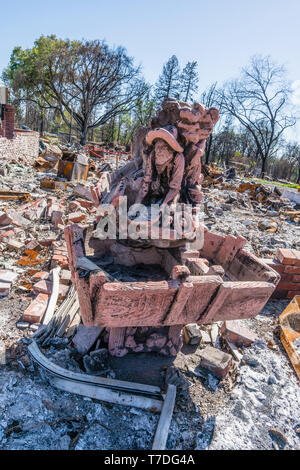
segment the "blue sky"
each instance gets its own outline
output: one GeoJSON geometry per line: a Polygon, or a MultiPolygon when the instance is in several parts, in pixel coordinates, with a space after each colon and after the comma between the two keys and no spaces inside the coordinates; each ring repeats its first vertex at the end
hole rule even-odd
{"type": "Polygon", "coordinates": [[[238,75],[241,67],[245,65],[253,54],[271,55],[274,60],[286,66],[289,78],[294,84],[295,90],[294,99],[300,106],[300,0],[120,0],[52,0],[48,2],[41,0],[16,0],[12,2],[0,0],[0,70],[8,64],[10,54],[14,46],[31,47],[36,37],[53,33],[62,38],[70,38],[105,39],[109,45],[124,45],[131,56],[135,57],[136,63],[142,65],[144,74],[147,80],[152,83],[156,81],[164,62],[175,53],[182,65],[191,60],[197,60],[199,65],[200,87],[201,91],[215,81],[222,82],[238,75]]]}

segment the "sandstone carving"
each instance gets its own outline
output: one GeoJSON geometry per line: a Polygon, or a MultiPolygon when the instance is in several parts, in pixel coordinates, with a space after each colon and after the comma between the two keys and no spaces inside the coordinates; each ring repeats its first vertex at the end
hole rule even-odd
{"type": "Polygon", "coordinates": [[[117,209],[116,238],[100,238],[96,230],[89,239],[78,225],[67,226],[65,233],[73,282],[77,288],[83,324],[87,326],[105,327],[107,331],[106,337],[110,354],[121,357],[128,353],[151,352],[174,356],[182,346],[181,333],[182,326],[191,323],[201,324],[215,321],[254,317],[259,313],[273,292],[279,279],[278,273],[244,250],[245,241],[244,237],[222,236],[211,233],[199,221],[198,212],[202,199],[201,183],[203,177],[201,171],[201,159],[205,151],[206,142],[219,118],[219,111],[214,108],[207,109],[198,102],[192,106],[174,99],[166,99],[147,127],[140,128],[133,139],[131,147],[133,159],[125,166],[110,174],[102,174],[98,183],[92,192],[98,211],[96,222],[102,223],[107,221],[117,209]],[[121,233],[119,225],[125,211],[120,209],[120,199],[127,196],[127,206],[142,204],[147,210],[142,220],[125,214],[126,221],[134,227],[139,235],[137,240],[121,233]],[[160,208],[159,215],[153,220],[148,209],[154,204],[160,208]],[[158,237],[146,238],[145,234],[156,223],[158,237]],[[178,240],[178,234],[182,225],[189,227],[178,240]],[[170,228],[168,232],[163,231],[167,213],[170,228]],[[187,205],[192,208],[190,212],[182,211],[187,205]],[[93,256],[87,256],[87,247],[93,256]],[[225,274],[231,281],[222,279],[225,274]]]}

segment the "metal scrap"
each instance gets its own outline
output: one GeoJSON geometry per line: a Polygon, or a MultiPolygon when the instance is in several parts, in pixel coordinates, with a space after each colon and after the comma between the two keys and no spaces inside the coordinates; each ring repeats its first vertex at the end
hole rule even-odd
{"type": "Polygon", "coordinates": [[[300,295],[294,297],[290,303],[280,316],[279,318],[279,322],[281,329],[280,339],[288,355],[294,369],[300,381],[300,295]]]}

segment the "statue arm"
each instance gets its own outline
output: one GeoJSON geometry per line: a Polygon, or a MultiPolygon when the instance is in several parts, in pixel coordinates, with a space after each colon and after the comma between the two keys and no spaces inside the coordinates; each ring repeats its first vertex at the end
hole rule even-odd
{"type": "Polygon", "coordinates": [[[143,199],[147,196],[152,181],[153,175],[152,167],[153,151],[152,151],[149,156],[147,162],[145,173],[143,180],[143,182],[140,189],[135,202],[139,204],[142,203],[143,199]]]}
{"type": "Polygon", "coordinates": [[[174,163],[174,167],[171,176],[169,186],[169,190],[163,202],[164,205],[168,204],[168,203],[173,201],[173,200],[179,192],[181,188],[183,179],[185,162],[184,157],[182,153],[176,155],[174,163]]]}

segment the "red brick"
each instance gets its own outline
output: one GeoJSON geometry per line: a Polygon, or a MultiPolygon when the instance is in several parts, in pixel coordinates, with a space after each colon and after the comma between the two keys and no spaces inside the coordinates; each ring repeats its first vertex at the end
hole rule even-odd
{"type": "Polygon", "coordinates": [[[281,273],[284,271],[285,266],[280,263],[275,259],[267,258],[261,258],[260,260],[276,271],[276,272],[281,273]]]}
{"type": "Polygon", "coordinates": [[[300,289],[299,292],[291,291],[288,292],[286,298],[289,299],[293,299],[296,295],[300,295],[300,289]]]}
{"type": "Polygon", "coordinates": [[[300,283],[300,274],[291,274],[293,273],[287,274],[283,273],[281,276],[281,280],[295,283],[296,282],[300,283]]]}
{"type": "Polygon", "coordinates": [[[55,255],[52,257],[51,264],[51,268],[53,268],[57,266],[59,266],[62,268],[68,268],[69,264],[68,262],[68,258],[66,256],[60,255],[55,255]]]}
{"type": "Polygon", "coordinates": [[[37,240],[33,239],[25,241],[26,249],[34,250],[35,251],[39,251],[41,250],[41,246],[37,240]]]}
{"type": "Polygon", "coordinates": [[[300,251],[298,250],[292,250],[296,258],[295,263],[294,261],[294,265],[299,266],[300,268],[300,251]]]}
{"type": "Polygon", "coordinates": [[[226,376],[232,365],[232,358],[230,355],[208,345],[206,348],[199,353],[200,359],[200,366],[208,370],[218,377],[223,378],[226,376]]]}
{"type": "Polygon", "coordinates": [[[51,238],[47,239],[39,240],[39,244],[42,246],[48,247],[52,245],[52,243],[56,241],[56,238],[51,238]]]}
{"type": "Polygon", "coordinates": [[[225,274],[225,272],[222,266],[218,265],[213,265],[209,267],[208,275],[220,275],[218,276],[223,277],[225,274]]]}
{"type": "Polygon", "coordinates": [[[186,263],[186,265],[190,271],[192,275],[204,275],[208,273],[209,269],[209,268],[206,263],[203,259],[191,258],[187,258],[186,263]]]}
{"type": "Polygon", "coordinates": [[[85,221],[86,215],[84,213],[80,212],[76,212],[69,215],[69,221],[72,223],[78,223],[83,221],[84,219],[85,221]]]}
{"type": "Polygon", "coordinates": [[[45,312],[47,307],[50,296],[50,295],[43,293],[39,293],[38,295],[31,303],[28,307],[23,314],[23,321],[25,321],[31,323],[40,323],[45,312]]]}
{"type": "Polygon", "coordinates": [[[11,230],[5,231],[5,232],[0,234],[0,240],[14,236],[15,231],[13,229],[11,230]]]}
{"type": "Polygon", "coordinates": [[[51,222],[53,223],[55,227],[58,227],[59,225],[63,225],[63,221],[62,216],[63,216],[63,212],[59,210],[53,210],[51,218],[51,222]]]}
{"type": "Polygon", "coordinates": [[[31,223],[30,221],[26,219],[21,215],[14,211],[11,210],[6,212],[0,213],[0,225],[14,225],[18,227],[27,227],[32,224],[31,223]]]}
{"type": "Polygon", "coordinates": [[[289,274],[300,274],[300,267],[298,266],[294,266],[286,265],[284,269],[284,273],[289,274]]]}
{"type": "Polygon", "coordinates": [[[277,287],[280,290],[295,291],[299,291],[300,294],[300,283],[296,283],[285,281],[280,281],[277,287]]]}
{"type": "Polygon", "coordinates": [[[240,325],[239,321],[225,321],[221,328],[221,332],[222,336],[226,338],[229,341],[239,346],[244,346],[246,347],[251,345],[258,337],[254,333],[250,331],[246,328],[240,325]]]}
{"type": "Polygon", "coordinates": [[[79,203],[81,207],[88,208],[92,208],[94,207],[94,203],[90,201],[82,199],[77,199],[79,200],[75,201],[79,203]]]}
{"type": "MultiPolygon", "coordinates": [[[[50,281],[46,280],[42,280],[33,285],[33,289],[34,293],[38,294],[41,293],[49,295],[52,293],[52,289],[53,283],[50,281]]],[[[64,298],[68,291],[68,286],[61,284],[60,283],[59,288],[59,296],[64,298]]]]}
{"type": "Polygon", "coordinates": [[[296,250],[278,248],[276,254],[276,259],[280,262],[285,265],[295,265],[299,266],[300,264],[300,252],[296,250]]]}
{"type": "Polygon", "coordinates": [[[45,271],[42,271],[37,273],[33,276],[32,280],[35,282],[37,282],[41,280],[45,280],[49,278],[49,272],[45,271]]]}
{"type": "Polygon", "coordinates": [[[72,212],[78,211],[79,208],[80,210],[81,204],[80,206],[79,202],[75,201],[71,201],[69,205],[69,211],[72,212]]]}

